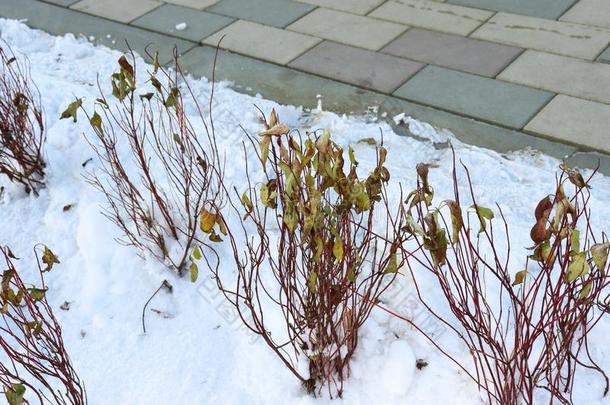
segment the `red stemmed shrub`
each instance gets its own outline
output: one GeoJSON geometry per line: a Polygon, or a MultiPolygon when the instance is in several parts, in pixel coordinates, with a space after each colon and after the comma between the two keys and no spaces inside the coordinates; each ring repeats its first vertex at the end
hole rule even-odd
{"type": "Polygon", "coordinates": [[[471,199],[475,203],[469,208],[463,207],[458,189],[458,178],[454,167],[454,197],[437,207],[433,205],[434,190],[428,181],[428,165],[421,164],[417,166],[418,186],[408,199],[405,220],[409,225],[410,241],[404,246],[408,266],[416,282],[422,269],[430,272],[444,296],[453,318],[441,315],[426,298],[426,294],[417,287],[420,299],[437,318],[454,331],[470,351],[474,362],[474,371],[466,364],[460,365],[478,384],[490,403],[511,404],[534,403],[535,393],[545,391],[550,403],[572,404],[572,393],[579,366],[595,370],[607,381],[606,375],[591,357],[588,345],[588,335],[604,313],[597,308],[607,298],[610,281],[607,262],[609,244],[606,235],[597,235],[591,225],[590,188],[578,171],[564,167],[552,188],[553,194],[544,196],[532,214],[531,255],[523,259],[524,267],[516,269],[509,264],[511,249],[508,224],[499,206],[495,210],[477,205],[469,174],[465,166],[471,199]],[[498,242],[495,224],[498,218],[507,243],[498,242]]]}
{"type": "MultiPolygon", "coordinates": [[[[378,298],[393,280],[402,261],[396,254],[402,241],[398,213],[393,213],[388,206],[385,187],[390,175],[384,164],[387,152],[383,146],[378,149],[375,167],[365,179],[356,174],[358,163],[351,147],[346,152],[331,139],[327,131],[302,135],[291,132],[273,110],[269,118],[261,117],[266,129],[259,133],[260,143],[250,138],[259,158],[253,164],[261,168],[262,182],[252,183],[251,161],[247,162],[248,189],[234,192],[240,203],[233,204],[242,220],[240,229],[228,229],[238,277],[216,271],[214,276],[220,288],[249,329],[260,336],[311,394],[318,394],[326,387],[331,396],[342,394],[344,381],[349,373],[349,363],[357,347],[359,330],[368,317],[378,298]],[[271,331],[269,320],[282,319],[280,331],[271,331]],[[303,360],[307,366],[302,368],[298,363],[303,360]]],[[[208,221],[210,226],[214,224],[213,214],[208,221]]]]}
{"type": "Polygon", "coordinates": [[[112,98],[106,99],[100,85],[100,97],[96,100],[93,113],[85,111],[79,98],[63,112],[62,118],[75,118],[80,108],[87,115],[93,134],[88,139],[101,164],[101,172],[90,176],[89,181],[105,195],[108,205],[105,215],[119,227],[125,236],[123,242],[151,255],[163,262],[180,275],[189,269],[194,282],[198,273],[196,261],[202,258],[202,247],[221,239],[213,230],[204,241],[198,229],[198,217],[212,205],[218,205],[220,168],[211,114],[211,102],[209,116],[204,115],[203,110],[182,73],[176,56],[173,71],[166,70],[156,63],[150,71],[140,77],[133,53],[118,60],[118,70],[110,79],[112,98]],[[200,128],[195,127],[185,112],[184,97],[194,104],[199,114],[200,128]]]}
{"type": "Polygon", "coordinates": [[[43,273],[51,270],[54,264],[59,262],[56,256],[47,248],[35,249],[41,285],[33,287],[23,281],[15,265],[16,258],[8,247],[2,247],[0,251],[5,265],[0,286],[0,355],[3,359],[0,363],[0,392],[10,405],[35,404],[59,404],[82,405],[87,403],[83,384],[75,371],[63,342],[61,329],[46,298],[46,287],[43,273]]]}
{"type": "Polygon", "coordinates": [[[45,137],[44,126],[39,94],[29,75],[29,67],[25,61],[17,59],[6,43],[0,42],[0,173],[6,175],[10,181],[23,185],[27,192],[37,194],[43,183],[45,164],[43,156],[43,148],[45,137]]]}

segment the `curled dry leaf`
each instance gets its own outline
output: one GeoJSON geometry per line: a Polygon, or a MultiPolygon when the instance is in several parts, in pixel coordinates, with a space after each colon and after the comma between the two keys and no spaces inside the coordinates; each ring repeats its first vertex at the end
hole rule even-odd
{"type": "Polygon", "coordinates": [[[279,136],[284,135],[290,132],[290,128],[286,124],[280,123],[266,130],[259,132],[260,137],[261,136],[279,136]]]}
{"type": "Polygon", "coordinates": [[[514,282],[511,284],[514,286],[522,284],[527,274],[527,270],[523,270],[516,273],[515,276],[514,282]]]}
{"type": "Polygon", "coordinates": [[[546,222],[544,218],[540,218],[536,224],[532,228],[530,232],[530,236],[533,241],[537,244],[541,243],[548,239],[549,233],[546,227],[546,222]]]}
{"type": "Polygon", "coordinates": [[[42,271],[47,272],[51,270],[54,264],[59,264],[60,262],[57,256],[46,246],[45,245],[44,250],[42,257],[42,262],[47,265],[42,271]]]}
{"type": "Polygon", "coordinates": [[[610,248],[610,242],[606,242],[604,243],[600,243],[596,244],[591,247],[591,254],[594,262],[598,270],[605,276],[605,267],[608,259],[610,248]]]}
{"type": "Polygon", "coordinates": [[[446,203],[450,211],[452,226],[453,227],[452,242],[455,243],[458,241],[459,236],[459,232],[462,228],[464,223],[461,208],[457,202],[452,200],[445,200],[446,203]]]}
{"type": "Polygon", "coordinates": [[[536,221],[540,221],[542,218],[545,221],[549,218],[551,210],[552,210],[553,204],[549,196],[547,196],[541,200],[540,201],[537,206],[535,210],[535,215],[536,221]]]}

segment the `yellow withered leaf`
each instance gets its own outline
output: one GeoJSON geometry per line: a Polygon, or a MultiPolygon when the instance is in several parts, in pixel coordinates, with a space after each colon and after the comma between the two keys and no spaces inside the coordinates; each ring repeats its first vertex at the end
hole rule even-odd
{"type": "Polygon", "coordinates": [[[527,274],[527,270],[523,270],[516,273],[515,276],[514,282],[511,284],[514,286],[519,285],[523,283],[527,274]]]}
{"type": "Polygon", "coordinates": [[[268,122],[269,127],[272,127],[276,125],[279,121],[279,117],[275,109],[272,109],[270,116],[269,123],[268,122]]]}
{"type": "Polygon", "coordinates": [[[199,246],[195,246],[193,249],[192,255],[195,260],[200,260],[202,257],[202,252],[199,246]]]}
{"type": "Polygon", "coordinates": [[[344,252],[343,247],[343,242],[340,236],[336,235],[334,239],[333,250],[333,254],[337,261],[342,261],[344,252]]]}
{"type": "Polygon", "coordinates": [[[486,224],[485,219],[486,219],[490,221],[494,218],[494,214],[492,210],[491,209],[474,204],[469,208],[474,208],[476,212],[480,222],[480,228],[479,233],[485,232],[486,230],[486,224]]]}
{"type": "Polygon", "coordinates": [[[194,263],[191,263],[189,270],[190,274],[190,279],[192,283],[195,283],[196,282],[198,278],[199,272],[198,266],[194,263]]]}
{"type": "Polygon", "coordinates": [[[204,208],[203,207],[200,217],[200,229],[205,233],[210,233],[212,230],[216,222],[216,214],[213,213],[204,208]]]}
{"type": "Polygon", "coordinates": [[[570,240],[571,252],[575,254],[579,252],[580,250],[580,231],[577,229],[573,229],[570,236],[570,240]]]}
{"type": "Polygon", "coordinates": [[[384,272],[385,273],[396,273],[398,270],[397,258],[397,254],[395,253],[396,252],[392,253],[390,257],[386,268],[384,272]]]}
{"type": "Polygon", "coordinates": [[[59,264],[60,262],[57,256],[46,246],[45,245],[44,250],[42,257],[42,262],[47,265],[45,269],[41,270],[44,272],[47,272],[51,270],[54,264],[59,264]]]}
{"type": "Polygon", "coordinates": [[[328,147],[330,139],[330,133],[328,130],[324,130],[323,134],[316,140],[316,147],[320,154],[326,154],[328,150],[328,147]]]}
{"type": "Polygon", "coordinates": [[[227,236],[228,232],[227,226],[224,220],[224,219],[220,213],[216,214],[216,222],[218,225],[220,231],[223,235],[227,236]]]}
{"type": "Polygon", "coordinates": [[[585,299],[590,295],[592,288],[592,281],[588,281],[583,287],[580,292],[580,299],[585,299]]]}
{"type": "Polygon", "coordinates": [[[598,270],[603,275],[605,275],[605,267],[608,259],[610,248],[610,242],[606,242],[604,243],[600,243],[596,244],[591,247],[591,254],[594,262],[598,270]]]}
{"type": "Polygon", "coordinates": [[[279,136],[284,135],[291,131],[287,124],[280,123],[280,124],[275,125],[267,130],[258,132],[260,136],[279,136]]]}
{"type": "Polygon", "coordinates": [[[453,232],[452,235],[452,243],[457,243],[459,236],[459,232],[463,226],[463,218],[461,209],[458,203],[452,200],[446,200],[446,203],[450,211],[453,232]]]}
{"type": "Polygon", "coordinates": [[[575,255],[571,263],[569,264],[568,269],[566,276],[566,282],[572,282],[578,278],[589,273],[590,271],[590,267],[586,259],[585,253],[583,252],[575,255]]]}
{"type": "Polygon", "coordinates": [[[316,292],[317,282],[317,276],[318,276],[316,271],[312,271],[308,280],[308,288],[309,290],[312,294],[316,292]]]}
{"type": "Polygon", "coordinates": [[[320,259],[323,251],[323,242],[322,240],[319,236],[315,238],[316,250],[314,257],[314,262],[318,263],[320,259]]]}
{"type": "Polygon", "coordinates": [[[271,142],[271,138],[269,136],[265,136],[259,143],[260,148],[261,158],[262,165],[264,170],[266,170],[266,164],[268,160],[269,152],[269,147],[271,142]]]}

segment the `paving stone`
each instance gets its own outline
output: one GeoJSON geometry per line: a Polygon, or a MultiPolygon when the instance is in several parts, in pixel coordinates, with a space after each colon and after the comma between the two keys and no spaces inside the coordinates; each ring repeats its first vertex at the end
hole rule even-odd
{"type": "Polygon", "coordinates": [[[174,5],[166,4],[135,20],[131,24],[139,27],[172,35],[197,42],[221,29],[234,21],[234,19],[227,17],[193,9],[174,5]],[[182,23],[186,23],[186,28],[181,30],[176,29],[176,25],[182,23]]]}
{"type": "Polygon", "coordinates": [[[492,12],[464,7],[427,0],[396,0],[386,2],[369,14],[370,16],[387,20],[448,33],[463,35],[467,35],[489,19],[493,14],[492,12]]]}
{"type": "MultiPolygon", "coordinates": [[[[233,87],[238,91],[253,95],[259,94],[266,98],[280,103],[294,105],[301,105],[306,108],[317,108],[318,95],[322,95],[322,105],[325,110],[349,114],[364,114],[370,106],[379,106],[387,96],[360,88],[274,64],[265,62],[241,55],[221,50],[218,57],[216,72],[216,80],[221,81],[230,81],[235,83],[233,87]]],[[[193,48],[182,57],[182,67],[195,76],[211,77],[215,48],[206,46],[193,48]]]]}
{"type": "Polygon", "coordinates": [[[415,28],[412,28],[382,49],[382,52],[419,61],[450,68],[466,72],[490,77],[494,77],[521,53],[524,49],[465,37],[415,28]]]}
{"type": "Polygon", "coordinates": [[[544,19],[504,13],[498,13],[485,24],[474,32],[471,37],[517,46],[592,60],[610,43],[610,30],[557,21],[553,21],[544,19]]]}
{"type": "Polygon", "coordinates": [[[372,50],[377,50],[395,38],[407,29],[406,26],[371,18],[329,9],[318,8],[289,26],[288,29],[318,37],[346,44],[360,47],[372,50]]]}
{"type": "Polygon", "coordinates": [[[218,2],[220,0],[162,0],[165,2],[197,9],[202,10],[218,2]]]}
{"type": "Polygon", "coordinates": [[[425,104],[437,107],[513,128],[521,128],[552,98],[553,94],[548,92],[492,79],[429,65],[423,69],[396,91],[394,95],[425,104]]]}
{"type": "Polygon", "coordinates": [[[563,95],[558,95],[528,123],[525,130],[574,144],[584,145],[590,148],[605,152],[610,154],[610,144],[608,134],[610,126],[610,105],[604,104],[563,95]]]}
{"type": "Polygon", "coordinates": [[[608,47],[597,59],[598,62],[606,63],[610,63],[610,47],[608,47]]]}
{"type": "Polygon", "coordinates": [[[519,57],[498,76],[499,79],[573,96],[600,102],[610,103],[610,65],[586,61],[579,59],[528,50],[519,57]]]}
{"type": "Polygon", "coordinates": [[[191,42],[154,33],[72,10],[34,0],[0,0],[0,16],[15,19],[27,19],[27,24],[31,27],[43,30],[54,35],[63,35],[70,32],[77,36],[82,35],[88,38],[94,37],[93,43],[99,44],[123,51],[127,51],[126,39],[134,51],[145,57],[145,48],[151,44],[150,51],[160,50],[160,62],[165,63],[171,60],[173,47],[177,47],[179,52],[184,52],[196,44],[191,42]],[[106,36],[111,33],[110,39],[106,36]]]}
{"type": "Polygon", "coordinates": [[[330,78],[386,93],[390,93],[403,83],[424,66],[423,64],[362,49],[325,41],[299,57],[289,64],[289,66],[330,78]]]}
{"type": "Polygon", "coordinates": [[[162,5],[162,2],[155,0],[131,0],[127,1],[123,0],[82,0],[70,6],[73,9],[102,17],[121,22],[127,23],[162,5]]]}
{"type": "Polygon", "coordinates": [[[243,20],[239,20],[213,35],[205,39],[204,43],[215,46],[223,36],[222,47],[236,52],[281,64],[286,64],[315,45],[322,40],[310,36],[263,25],[243,20]]]}
{"type": "Polygon", "coordinates": [[[448,3],[477,8],[495,11],[501,11],[535,17],[551,19],[557,19],[573,4],[579,0],[488,0],[447,0],[448,3]]]}
{"type": "Polygon", "coordinates": [[[610,1],[606,0],[581,0],[565,13],[560,19],[561,21],[565,21],[589,25],[593,25],[610,28],[610,1]]]}
{"type": "MultiPolygon", "coordinates": [[[[534,149],[562,160],[577,151],[575,147],[524,133],[520,131],[508,129],[473,119],[393,97],[388,97],[378,110],[383,113],[387,113],[388,117],[392,117],[402,113],[432,125],[437,128],[448,129],[454,134],[457,139],[465,143],[494,150],[500,153],[506,153],[526,149],[534,149]]],[[[399,134],[406,132],[404,125],[394,126],[395,131],[399,134]]]]}
{"type": "Polygon", "coordinates": [[[58,5],[67,7],[75,3],[80,0],[43,0],[46,2],[56,4],[58,5]]]}
{"type": "Polygon", "coordinates": [[[299,0],[299,1],[310,4],[327,8],[350,12],[356,14],[365,15],[387,0],[299,0]]]}
{"type": "Polygon", "coordinates": [[[255,1],[249,0],[222,0],[205,10],[212,12],[251,21],[282,28],[311,11],[314,7],[311,5],[288,0],[259,0],[255,1]]]}

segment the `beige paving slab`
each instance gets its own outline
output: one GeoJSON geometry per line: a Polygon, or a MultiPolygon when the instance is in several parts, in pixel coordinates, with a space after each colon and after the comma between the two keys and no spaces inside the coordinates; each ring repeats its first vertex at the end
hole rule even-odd
{"type": "Polygon", "coordinates": [[[182,6],[189,7],[201,10],[205,8],[214,5],[221,0],[162,0],[165,2],[173,4],[182,6]]]}
{"type": "Polygon", "coordinates": [[[74,9],[120,22],[127,23],[162,5],[162,2],[155,0],[82,0],[72,5],[71,8],[74,9]]]}
{"type": "Polygon", "coordinates": [[[560,18],[561,21],[565,21],[590,25],[595,25],[603,27],[610,28],[610,0],[581,0],[577,3],[560,18]]]}
{"type": "Polygon", "coordinates": [[[565,22],[525,16],[501,12],[497,14],[473,33],[471,37],[532,49],[592,60],[610,43],[610,30],[565,22]]]}
{"type": "Polygon", "coordinates": [[[350,12],[356,14],[365,15],[372,10],[387,0],[298,0],[301,2],[332,9],[350,12]]]}
{"type": "Polygon", "coordinates": [[[303,17],[287,27],[287,29],[345,44],[372,50],[378,50],[404,32],[408,27],[404,25],[393,23],[372,18],[334,10],[322,8],[318,8],[303,17]]]}
{"type": "Polygon", "coordinates": [[[225,36],[221,44],[222,48],[230,50],[246,55],[281,64],[286,64],[321,41],[321,39],[298,33],[243,20],[239,20],[204,40],[203,42],[209,45],[215,46],[222,37],[225,36]]]}
{"type": "Polygon", "coordinates": [[[368,15],[370,16],[409,25],[445,32],[462,35],[467,35],[489,19],[493,14],[493,12],[453,5],[435,1],[425,0],[393,0],[385,3],[368,15]]]}
{"type": "Polygon", "coordinates": [[[557,95],[550,103],[541,110],[539,114],[532,119],[525,128],[528,131],[576,144],[584,145],[588,147],[610,153],[610,105],[604,104],[563,95],[557,95]]]}
{"type": "Polygon", "coordinates": [[[499,79],[547,90],[554,92],[606,103],[610,103],[610,65],[536,51],[528,50],[521,55],[498,76],[499,79]]]}

